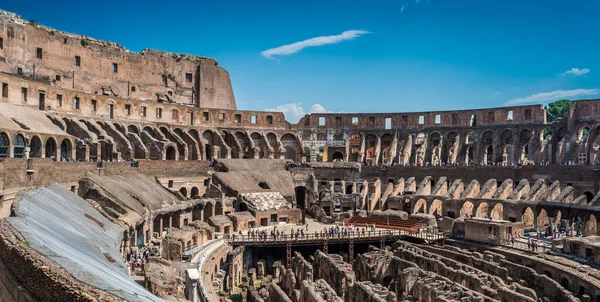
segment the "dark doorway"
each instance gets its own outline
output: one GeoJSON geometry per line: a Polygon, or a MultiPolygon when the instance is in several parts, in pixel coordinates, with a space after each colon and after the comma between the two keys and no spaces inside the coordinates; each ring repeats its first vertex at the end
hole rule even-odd
{"type": "Polygon", "coordinates": [[[296,199],[296,203],[298,208],[305,209],[306,207],[306,199],[307,191],[306,187],[301,186],[295,188],[296,199]]]}
{"type": "Polygon", "coordinates": [[[39,110],[45,110],[45,94],[43,93],[39,93],[39,110]]]}

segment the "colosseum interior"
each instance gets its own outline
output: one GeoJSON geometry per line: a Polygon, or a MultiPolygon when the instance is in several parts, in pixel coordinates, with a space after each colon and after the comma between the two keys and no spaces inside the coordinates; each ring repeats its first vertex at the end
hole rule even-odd
{"type": "Polygon", "coordinates": [[[306,114],[297,124],[289,124],[282,113],[238,110],[229,75],[215,59],[146,49],[136,54],[118,44],[64,32],[24,20],[11,12],[0,11],[0,216],[0,301],[246,301],[250,302],[385,301],[600,301],[600,241],[597,218],[600,208],[600,100],[574,101],[563,117],[548,123],[543,105],[432,112],[371,114],[357,113],[306,114]]]}

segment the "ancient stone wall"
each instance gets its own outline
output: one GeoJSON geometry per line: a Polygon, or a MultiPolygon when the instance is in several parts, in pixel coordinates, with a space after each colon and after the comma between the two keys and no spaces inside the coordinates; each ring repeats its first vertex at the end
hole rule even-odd
{"type": "Polygon", "coordinates": [[[93,91],[103,94],[149,100],[190,104],[206,108],[237,109],[228,73],[217,65],[217,61],[210,58],[176,54],[146,49],[139,53],[130,52],[116,43],[100,41],[88,37],[62,32],[23,20],[11,13],[0,11],[0,36],[4,41],[4,47],[0,49],[0,55],[4,58],[0,66],[0,71],[38,80],[60,87],[82,92],[93,91]]]}

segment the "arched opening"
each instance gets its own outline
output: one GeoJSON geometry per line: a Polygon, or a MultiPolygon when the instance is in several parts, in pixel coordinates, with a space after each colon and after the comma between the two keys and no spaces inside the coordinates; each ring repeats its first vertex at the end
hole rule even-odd
{"type": "Polygon", "coordinates": [[[209,218],[213,216],[213,204],[209,202],[207,202],[204,208],[204,221],[208,221],[209,218]]]}
{"type": "Polygon", "coordinates": [[[546,270],[542,273],[551,279],[553,278],[551,273],[547,270],[546,270]]]}
{"type": "Polygon", "coordinates": [[[414,212],[412,213],[422,213],[426,214],[427,212],[427,207],[426,200],[424,199],[419,199],[416,203],[414,208],[414,212]]]}
{"type": "Polygon", "coordinates": [[[469,146],[466,153],[466,160],[465,164],[468,166],[472,166],[474,162],[474,148],[471,146],[469,146]]]}
{"type": "Polygon", "coordinates": [[[10,141],[8,135],[5,133],[0,133],[0,157],[10,157],[10,141]]]}
{"type": "Polygon", "coordinates": [[[206,143],[205,148],[206,159],[210,161],[213,160],[212,150],[211,145],[207,144],[206,143]]]}
{"type": "Polygon", "coordinates": [[[485,164],[489,165],[493,164],[494,160],[493,159],[493,148],[490,144],[486,149],[485,156],[485,164]]]}
{"type": "Polygon", "coordinates": [[[394,279],[390,276],[385,276],[387,277],[384,277],[382,281],[382,285],[387,289],[390,290],[391,284],[393,280],[394,279]]]}
{"type": "Polygon", "coordinates": [[[474,205],[473,203],[469,201],[465,201],[462,206],[460,212],[460,216],[463,217],[472,217],[473,213],[474,205]]]}
{"type": "Polygon", "coordinates": [[[166,149],[166,160],[175,160],[176,158],[176,151],[174,147],[172,146],[168,146],[166,149]]]}
{"type": "Polygon", "coordinates": [[[281,142],[284,147],[285,151],[286,149],[285,159],[288,159],[296,161],[297,160],[297,151],[300,152],[297,144],[296,137],[293,135],[288,133],[288,134],[283,135],[281,138],[281,142]]]}
{"type": "Polygon", "coordinates": [[[347,186],[346,184],[345,193],[346,194],[352,194],[352,189],[353,185],[352,184],[348,184],[347,186]]]}
{"type": "Polygon", "coordinates": [[[72,150],[72,146],[70,140],[66,139],[64,139],[61,144],[61,159],[69,159],[71,158],[72,150]]]}
{"type": "Polygon", "coordinates": [[[332,156],[332,161],[334,162],[339,161],[343,161],[343,153],[338,151],[336,152],[334,152],[332,156]]]}
{"type": "Polygon", "coordinates": [[[25,144],[25,140],[23,136],[24,135],[18,134],[15,138],[14,145],[14,149],[13,155],[14,153],[14,158],[23,158],[24,156],[25,144]]]}
{"type": "Polygon", "coordinates": [[[195,198],[193,197],[198,197],[199,193],[199,189],[196,187],[192,187],[190,194],[190,197],[195,198]]]}
{"type": "Polygon", "coordinates": [[[247,211],[248,211],[248,206],[245,202],[241,202],[238,207],[238,209],[239,207],[238,212],[247,211]]]}
{"type": "Polygon", "coordinates": [[[478,207],[477,209],[476,216],[478,218],[488,218],[489,205],[485,202],[481,202],[478,207]]]}
{"type": "Polygon", "coordinates": [[[501,203],[497,203],[492,209],[490,215],[493,220],[503,220],[503,204],[501,203]]]}
{"type": "Polygon", "coordinates": [[[41,157],[42,155],[42,145],[41,140],[38,136],[34,136],[31,138],[30,145],[30,150],[29,157],[33,158],[36,157],[41,157]]]}
{"type": "Polygon", "coordinates": [[[133,133],[137,133],[135,134],[139,133],[138,128],[134,125],[129,125],[127,128],[128,132],[133,133]]]}
{"type": "Polygon", "coordinates": [[[183,188],[180,188],[179,192],[185,197],[187,197],[187,189],[185,187],[181,187],[183,188]]]}
{"type": "Polygon", "coordinates": [[[543,229],[547,229],[550,224],[549,216],[548,215],[545,209],[542,208],[538,213],[537,218],[537,227],[543,229]]]}
{"type": "Polygon", "coordinates": [[[442,201],[438,199],[436,199],[431,203],[429,214],[436,216],[436,218],[438,218],[442,216],[442,201]]]}
{"type": "Polygon", "coordinates": [[[523,211],[521,218],[521,220],[526,228],[532,228],[534,225],[535,220],[534,218],[534,214],[533,210],[529,207],[526,207],[523,211]]]}
{"type": "Polygon", "coordinates": [[[594,214],[589,214],[585,216],[585,217],[582,224],[582,231],[584,236],[593,236],[597,235],[597,220],[594,214]]]}
{"type": "Polygon", "coordinates": [[[306,187],[302,186],[300,186],[295,188],[296,202],[297,207],[303,209],[307,208],[306,205],[307,190],[306,187]]]}
{"type": "Polygon", "coordinates": [[[569,290],[569,283],[568,279],[567,279],[563,277],[560,282],[561,286],[566,289],[569,290]]]}
{"type": "Polygon", "coordinates": [[[192,212],[192,219],[193,221],[200,220],[201,222],[202,218],[202,211],[203,209],[201,204],[197,204],[193,209],[192,212]]]}
{"type": "Polygon", "coordinates": [[[588,191],[587,191],[583,194],[586,196],[587,202],[587,203],[591,202],[594,197],[594,194],[588,191]]]}
{"type": "Polygon", "coordinates": [[[213,152],[212,151],[212,147],[214,144],[214,140],[215,134],[210,130],[205,130],[202,134],[202,136],[207,142],[205,146],[205,152],[206,160],[212,161],[214,156],[213,152]]]}
{"type": "Polygon", "coordinates": [[[48,158],[56,158],[57,146],[56,141],[54,140],[55,139],[51,137],[47,139],[45,146],[45,157],[48,158]]]}
{"type": "Polygon", "coordinates": [[[215,215],[223,215],[223,210],[222,203],[220,202],[216,202],[215,207],[215,215]]]}

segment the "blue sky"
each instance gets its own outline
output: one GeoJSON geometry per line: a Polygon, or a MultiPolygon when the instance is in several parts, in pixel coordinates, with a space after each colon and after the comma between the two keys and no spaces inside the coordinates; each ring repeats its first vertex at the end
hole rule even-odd
{"type": "Polygon", "coordinates": [[[239,109],[256,110],[275,109],[284,111],[291,122],[308,112],[396,112],[461,109],[503,106],[510,104],[538,104],[562,98],[600,98],[600,24],[597,20],[600,4],[598,0],[407,0],[251,1],[244,0],[194,1],[71,1],[3,0],[0,8],[20,14],[26,19],[63,30],[117,42],[134,51],[150,48],[215,57],[230,74],[239,109]]]}

